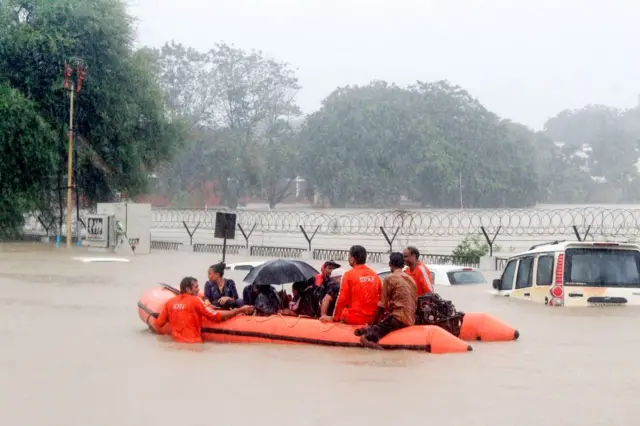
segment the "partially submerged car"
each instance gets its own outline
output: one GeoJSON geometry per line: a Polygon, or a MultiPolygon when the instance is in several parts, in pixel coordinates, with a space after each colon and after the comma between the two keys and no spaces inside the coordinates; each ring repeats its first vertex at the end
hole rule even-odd
{"type": "Polygon", "coordinates": [[[577,242],[555,241],[533,246],[527,251],[509,258],[501,277],[493,281],[493,290],[494,294],[543,303],[552,306],[585,306],[640,305],[640,246],[629,243],[603,242],[577,242]]]}
{"type": "Polygon", "coordinates": [[[225,270],[245,270],[248,272],[252,270],[255,267],[262,265],[266,261],[255,261],[253,262],[243,262],[231,263],[226,265],[225,270]]]}
{"type": "MultiPolygon", "coordinates": [[[[481,271],[477,268],[454,265],[433,265],[426,265],[430,272],[431,280],[434,285],[445,286],[481,284],[487,284],[486,279],[481,271]]],[[[391,273],[390,268],[384,268],[376,271],[382,280],[391,273]]],[[[344,272],[349,269],[340,270],[341,268],[335,270],[331,275],[337,278],[341,277],[344,272]]]]}

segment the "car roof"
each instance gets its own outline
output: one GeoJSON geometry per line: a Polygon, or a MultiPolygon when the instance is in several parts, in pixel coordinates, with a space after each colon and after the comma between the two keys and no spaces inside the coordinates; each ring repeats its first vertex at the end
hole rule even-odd
{"type": "Polygon", "coordinates": [[[534,245],[530,249],[511,256],[510,258],[522,256],[528,254],[533,254],[553,252],[562,252],[569,248],[579,248],[608,247],[616,247],[622,249],[640,250],[640,246],[636,244],[623,242],[599,241],[580,242],[578,241],[567,241],[564,240],[560,241],[556,241],[534,245]]]}
{"type": "Polygon", "coordinates": [[[225,269],[233,269],[238,266],[251,266],[256,267],[266,262],[264,261],[253,261],[251,262],[241,262],[231,263],[226,265],[225,269]]]}
{"type": "MultiPolygon", "coordinates": [[[[479,268],[463,266],[461,265],[426,265],[431,271],[446,272],[455,271],[470,270],[480,272],[482,271],[479,268]]],[[[341,268],[333,271],[331,276],[335,277],[343,275],[346,271],[352,268],[341,268]]],[[[378,274],[391,271],[387,266],[386,268],[380,268],[374,270],[378,274]]]]}
{"type": "Polygon", "coordinates": [[[455,271],[460,271],[464,270],[469,271],[476,271],[480,272],[482,271],[478,268],[460,265],[452,265],[444,264],[446,265],[438,264],[427,264],[426,266],[432,271],[448,272],[455,271]]]}

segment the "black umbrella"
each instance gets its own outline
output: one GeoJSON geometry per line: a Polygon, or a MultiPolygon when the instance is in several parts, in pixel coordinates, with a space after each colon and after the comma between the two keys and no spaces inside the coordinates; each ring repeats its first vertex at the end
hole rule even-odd
{"type": "Polygon", "coordinates": [[[253,268],[243,280],[245,283],[259,286],[262,285],[276,285],[309,280],[319,273],[314,267],[305,262],[297,260],[287,260],[279,259],[277,260],[268,261],[263,264],[253,268]]]}

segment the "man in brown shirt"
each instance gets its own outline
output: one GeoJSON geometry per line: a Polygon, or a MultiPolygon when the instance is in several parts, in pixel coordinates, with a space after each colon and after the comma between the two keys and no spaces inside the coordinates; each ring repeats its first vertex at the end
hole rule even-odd
{"type": "Polygon", "coordinates": [[[404,258],[402,253],[392,253],[390,257],[389,266],[392,272],[384,280],[380,299],[373,326],[361,329],[356,333],[361,335],[361,342],[364,346],[375,349],[382,349],[378,342],[381,338],[394,331],[415,324],[415,317],[417,305],[417,286],[412,277],[402,271],[404,264],[404,258]],[[382,320],[378,321],[382,315],[382,320]]]}

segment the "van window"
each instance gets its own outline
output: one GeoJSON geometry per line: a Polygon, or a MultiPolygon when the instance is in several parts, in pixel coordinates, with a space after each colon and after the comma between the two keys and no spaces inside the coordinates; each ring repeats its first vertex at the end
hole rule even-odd
{"type": "Polygon", "coordinates": [[[640,252],[635,250],[629,250],[606,248],[568,248],[565,252],[564,282],[568,285],[603,287],[621,287],[636,288],[640,287],[640,252]]]}
{"type": "Polygon", "coordinates": [[[516,281],[515,289],[519,289],[531,287],[533,285],[532,281],[533,257],[525,257],[520,259],[516,281]]]}
{"type": "Polygon", "coordinates": [[[551,286],[553,279],[553,275],[554,255],[543,255],[538,258],[536,278],[536,286],[551,286]]]}
{"type": "Polygon", "coordinates": [[[501,286],[500,290],[512,290],[515,271],[516,266],[517,262],[517,258],[509,262],[505,268],[501,280],[501,286]]]}

